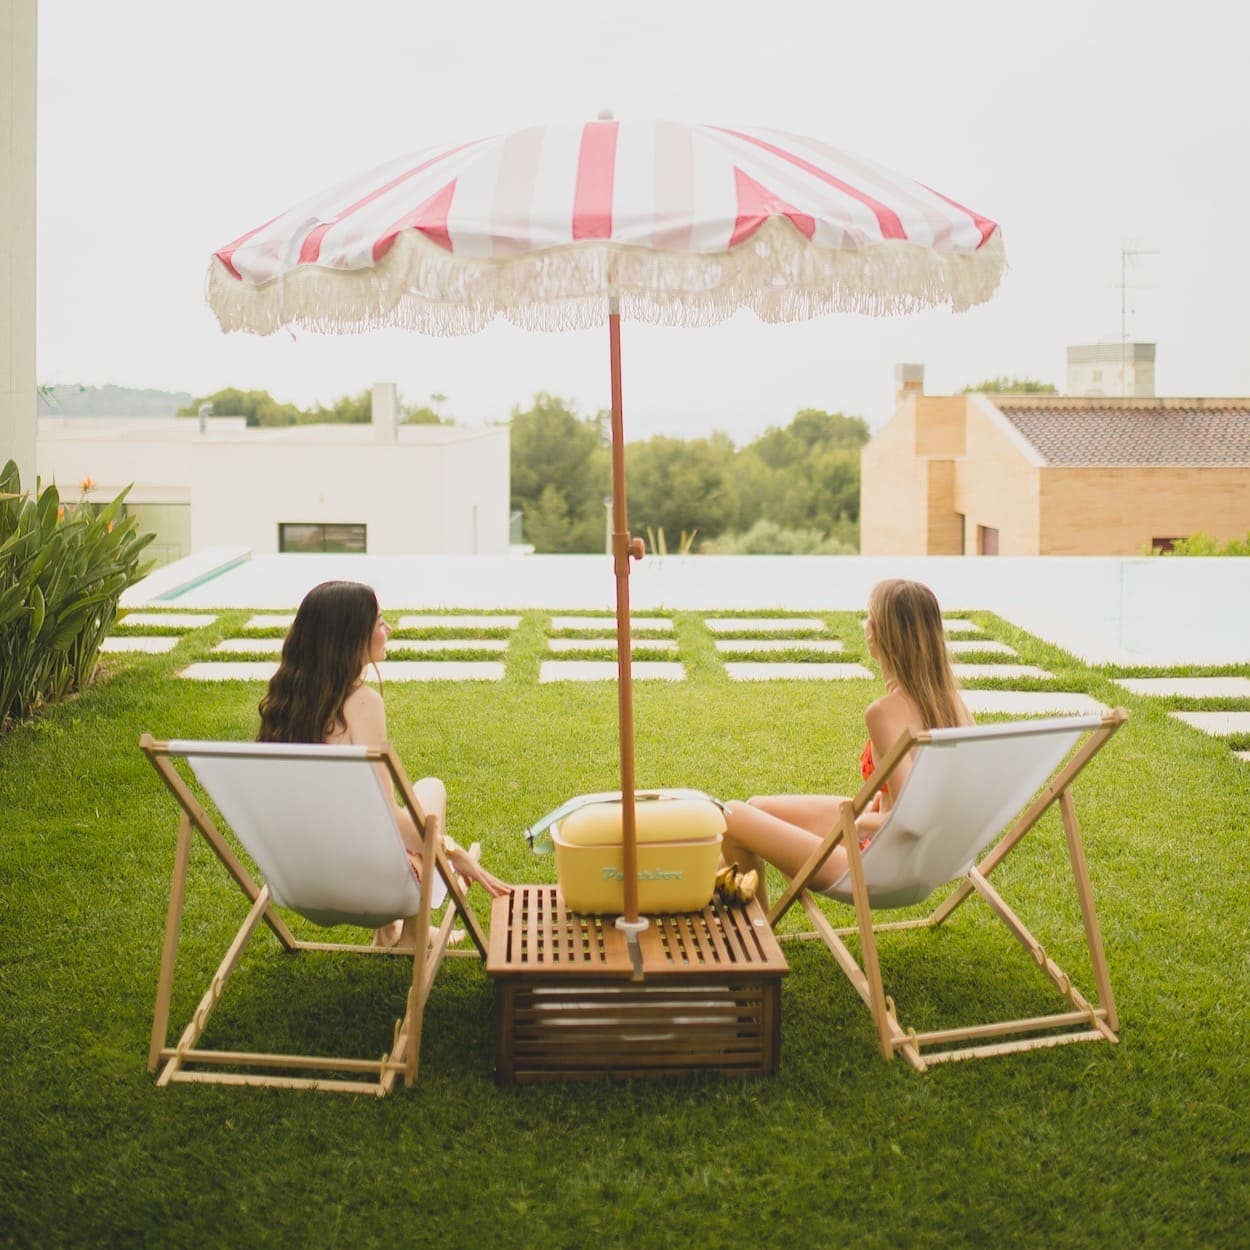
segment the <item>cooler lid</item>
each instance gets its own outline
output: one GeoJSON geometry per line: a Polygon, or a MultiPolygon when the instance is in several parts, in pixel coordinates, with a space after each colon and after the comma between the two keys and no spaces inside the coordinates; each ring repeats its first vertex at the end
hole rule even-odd
{"type": "MultiPolygon", "coordinates": [[[[709,840],[723,834],[727,828],[722,811],[716,804],[704,799],[662,799],[635,801],[637,842],[641,843],[709,840]]],[[[557,834],[565,844],[580,846],[619,845],[621,841],[621,802],[616,800],[586,806],[575,811],[559,822],[557,834]]]]}

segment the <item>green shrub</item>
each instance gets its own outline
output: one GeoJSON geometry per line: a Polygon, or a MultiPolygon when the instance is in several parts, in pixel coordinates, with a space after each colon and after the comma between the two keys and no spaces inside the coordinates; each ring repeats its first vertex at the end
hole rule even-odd
{"type": "Polygon", "coordinates": [[[146,573],[150,565],[139,566],[139,554],[153,536],[136,534],[136,518],[121,518],[126,491],[98,510],[87,504],[64,508],[54,484],[32,496],[21,492],[17,465],[10,460],[0,472],[0,730],[8,720],[26,717],[41,704],[57,700],[87,684],[94,670],[100,645],[112,626],[121,593],[146,573]]]}
{"type": "Polygon", "coordinates": [[[1216,539],[1204,532],[1200,531],[1189,537],[1176,540],[1171,550],[1165,551],[1153,550],[1151,554],[1164,556],[1199,557],[1224,556],[1250,556],[1250,533],[1243,539],[1233,539],[1223,545],[1216,539]]]}
{"type": "Polygon", "coordinates": [[[744,532],[726,532],[703,544],[702,550],[707,554],[730,555],[797,554],[848,555],[857,554],[857,547],[842,538],[822,534],[819,530],[811,529],[786,528],[773,521],[761,519],[744,532]]]}

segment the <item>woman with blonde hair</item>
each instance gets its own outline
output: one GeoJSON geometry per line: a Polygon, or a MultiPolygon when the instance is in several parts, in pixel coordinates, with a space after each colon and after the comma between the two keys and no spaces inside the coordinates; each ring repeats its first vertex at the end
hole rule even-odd
{"type": "MultiPolygon", "coordinates": [[[[973,724],[951,669],[938,601],[930,588],[916,582],[894,579],[881,582],[870,593],[866,631],[867,650],[879,662],[887,692],[867,707],[865,717],[868,735],[859,764],[866,780],[904,732],[973,724]]],[[[722,854],[727,867],[717,881],[729,896],[748,896],[757,888],[767,906],[764,870],[767,861],[792,878],[836,823],[844,797],[831,795],[777,795],[726,804],[727,831],[722,854]]],[[[912,766],[905,758],[857,824],[861,849],[866,847],[885,820],[912,766]]],[[[817,889],[830,887],[848,871],[845,848],[837,846],[812,882],[817,889]]]]}
{"type": "MultiPolygon", "coordinates": [[[[388,739],[382,693],[365,683],[366,668],[383,660],[391,628],[383,618],[375,592],[368,586],[346,580],[320,583],[306,594],[283,644],[280,663],[259,706],[261,724],[258,739],[263,742],[382,746],[388,739]]],[[[508,892],[509,886],[492,875],[445,835],[444,848],[455,872],[470,883],[478,882],[494,897],[508,892]]],[[[421,837],[410,812],[398,804],[386,767],[378,764],[378,770],[414,872],[420,873],[421,837]]],[[[447,796],[442,780],[424,776],[412,788],[423,810],[445,816],[447,796]]],[[[387,946],[411,941],[413,935],[401,931],[402,921],[398,920],[375,931],[374,944],[387,946]]]]}

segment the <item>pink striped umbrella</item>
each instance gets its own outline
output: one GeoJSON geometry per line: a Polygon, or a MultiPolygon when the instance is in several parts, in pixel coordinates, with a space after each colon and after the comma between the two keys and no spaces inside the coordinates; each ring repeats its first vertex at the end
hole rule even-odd
{"type": "Polygon", "coordinates": [[[783,322],[846,311],[884,316],[947,304],[957,312],[991,297],[1006,265],[998,225],[930,188],[822,142],[772,130],[603,119],[585,125],[536,127],[406,155],[316,195],[218,250],[211,261],[207,297],[224,330],[270,334],[288,325],[339,334],[400,326],[430,334],[471,334],[500,316],[529,329],[557,330],[609,324],[612,398],[613,503],[624,839],[625,928],[637,924],[632,693],[629,633],[629,561],[644,554],[626,524],[619,316],[666,325],[709,325],[749,307],[764,321],[783,322]]]}

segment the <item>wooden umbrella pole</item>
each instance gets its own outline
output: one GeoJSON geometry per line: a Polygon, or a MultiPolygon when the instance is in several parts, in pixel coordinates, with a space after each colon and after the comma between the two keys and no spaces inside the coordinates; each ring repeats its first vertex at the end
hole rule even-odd
{"type": "Polygon", "coordinates": [[[611,441],[613,528],[612,543],[616,584],[620,766],[622,801],[622,830],[624,905],[623,927],[628,931],[647,926],[638,919],[633,704],[629,582],[631,558],[641,558],[644,552],[642,539],[631,539],[628,529],[625,479],[620,328],[620,317],[617,303],[614,297],[610,303],[609,328],[611,372],[611,441]]]}

